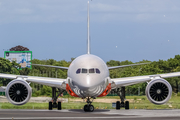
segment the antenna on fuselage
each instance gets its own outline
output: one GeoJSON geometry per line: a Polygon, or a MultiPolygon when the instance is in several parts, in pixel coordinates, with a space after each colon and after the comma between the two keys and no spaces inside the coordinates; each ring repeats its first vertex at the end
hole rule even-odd
{"type": "Polygon", "coordinates": [[[88,39],[87,44],[87,54],[90,54],[90,25],[89,27],[90,23],[89,25],[90,20],[89,11],[89,0],[88,3],[88,18],[87,23],[88,21],[87,26],[87,37],[88,35],[87,41],[88,39]]]}

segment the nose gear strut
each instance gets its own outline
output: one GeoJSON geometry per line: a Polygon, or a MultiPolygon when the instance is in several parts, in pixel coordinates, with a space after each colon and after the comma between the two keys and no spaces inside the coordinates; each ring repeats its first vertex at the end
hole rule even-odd
{"type": "MultiPolygon", "coordinates": [[[[88,103],[84,106],[84,111],[87,112],[93,112],[94,110],[94,106],[90,104],[94,101],[92,100],[91,102],[90,97],[88,97],[86,102],[88,103]]],[[[93,99],[94,99],[94,98],[93,97],[93,99]]]]}

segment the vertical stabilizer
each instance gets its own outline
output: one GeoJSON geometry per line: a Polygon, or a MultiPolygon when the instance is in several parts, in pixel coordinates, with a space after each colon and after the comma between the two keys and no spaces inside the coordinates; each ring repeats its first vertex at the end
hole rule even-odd
{"type": "Polygon", "coordinates": [[[88,18],[87,23],[88,21],[87,26],[87,37],[88,35],[87,41],[88,39],[87,44],[87,54],[90,54],[90,28],[89,24],[90,20],[89,11],[89,0],[88,3],[88,16],[87,20],[88,18]]]}

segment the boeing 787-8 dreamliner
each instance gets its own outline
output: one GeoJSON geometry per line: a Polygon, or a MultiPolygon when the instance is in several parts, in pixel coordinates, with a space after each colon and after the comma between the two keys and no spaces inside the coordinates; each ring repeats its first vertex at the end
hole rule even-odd
{"type": "Polygon", "coordinates": [[[139,65],[143,64],[136,64],[120,66],[108,67],[102,59],[97,56],[90,54],[90,46],[89,23],[89,1],[88,4],[88,37],[87,54],[78,57],[73,61],[69,67],[43,65],[31,64],[33,65],[51,67],[59,69],[64,69],[68,70],[68,75],[67,79],[49,78],[45,77],[27,76],[20,75],[4,74],[0,74],[0,78],[4,78],[13,79],[7,86],[5,92],[6,92],[6,96],[9,102],[15,105],[22,105],[28,102],[31,97],[32,91],[31,86],[30,88],[30,83],[37,83],[42,85],[46,85],[52,87],[52,101],[49,102],[49,110],[52,110],[52,108],[56,108],[61,111],[61,102],[56,102],[59,95],[66,91],[72,96],[81,98],[86,99],[87,103],[84,107],[84,111],[90,111],[90,112],[94,111],[94,106],[91,104],[93,99],[97,97],[102,97],[107,95],[112,89],[121,88],[121,90],[117,92],[120,97],[120,101],[116,101],[116,109],[120,109],[122,107],[129,110],[129,102],[125,100],[125,87],[131,85],[144,82],[148,82],[146,89],[146,95],[149,101],[153,103],[158,105],[166,103],[171,97],[172,92],[172,88],[168,81],[163,78],[166,78],[180,76],[180,72],[171,73],[155,75],[138,76],[134,77],[130,77],[111,79],[109,75],[109,70],[118,68],[139,65]],[[56,95],[56,89],[58,89],[58,95],[56,95]]]}

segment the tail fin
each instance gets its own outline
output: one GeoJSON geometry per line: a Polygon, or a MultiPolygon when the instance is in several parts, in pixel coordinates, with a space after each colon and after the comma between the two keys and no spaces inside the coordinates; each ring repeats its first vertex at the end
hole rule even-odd
{"type": "Polygon", "coordinates": [[[87,37],[88,35],[87,41],[88,39],[87,44],[87,54],[90,54],[90,31],[89,24],[90,20],[89,13],[89,0],[88,3],[88,16],[87,23],[88,21],[87,26],[87,37]]]}

